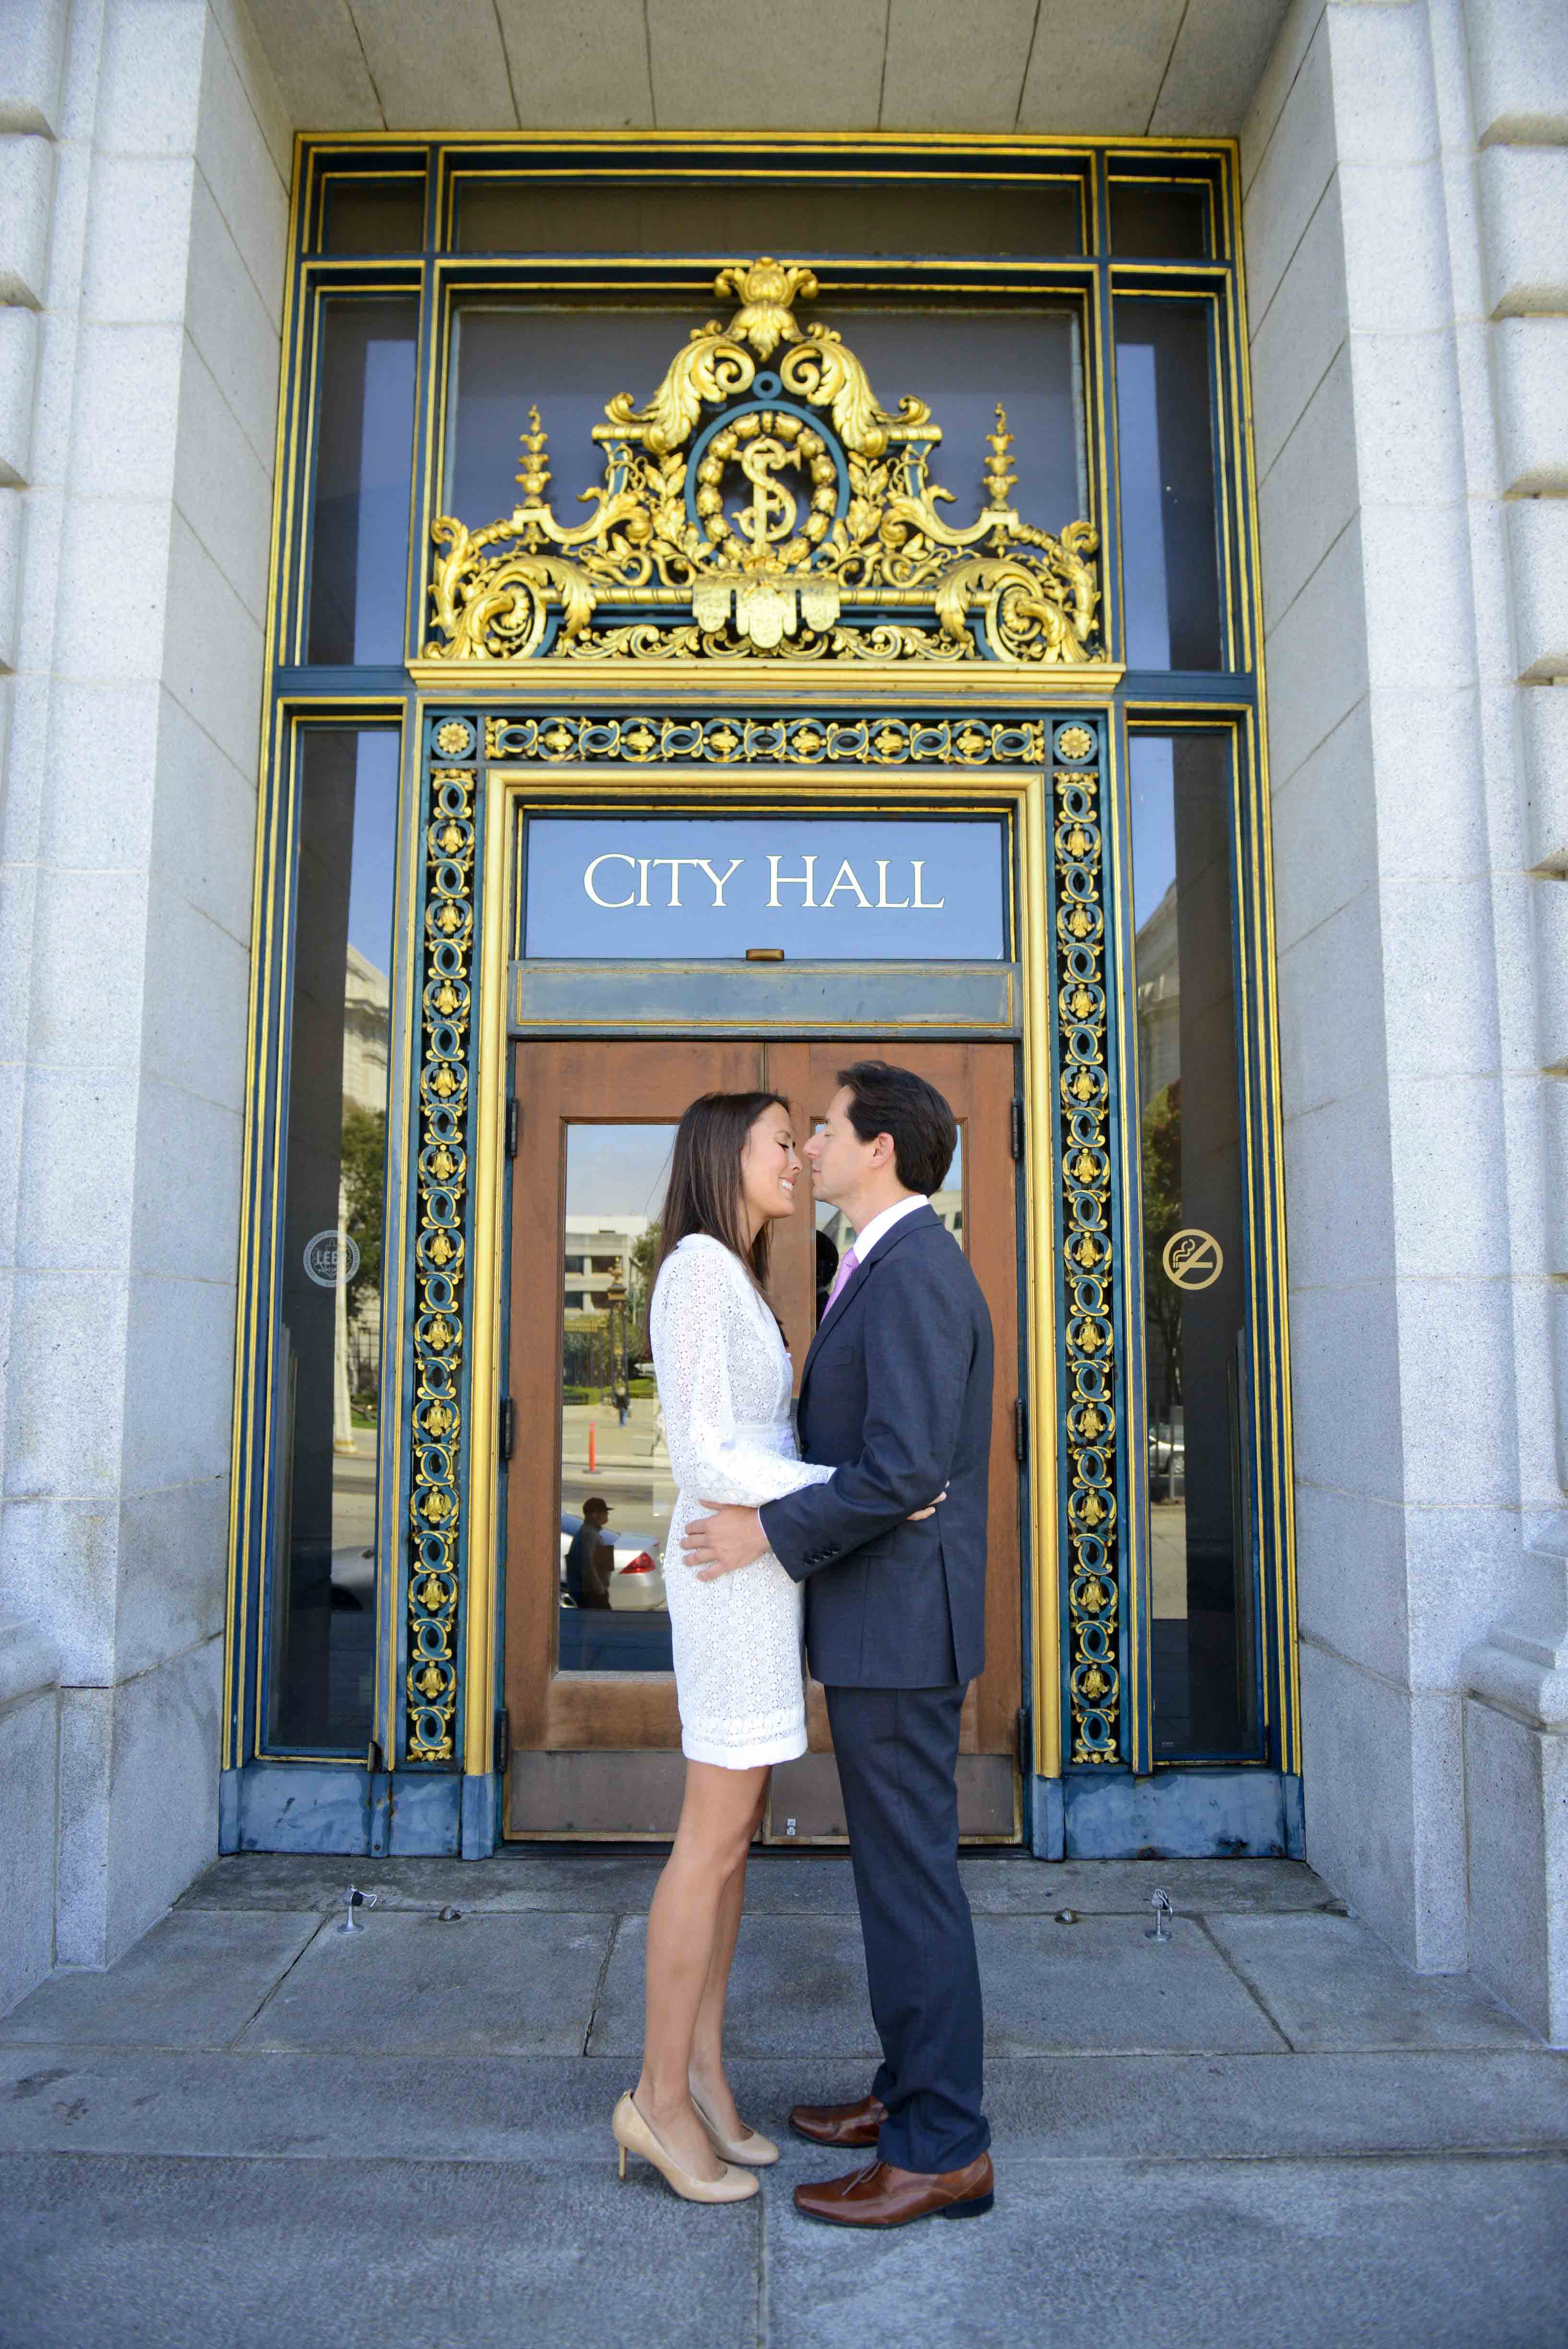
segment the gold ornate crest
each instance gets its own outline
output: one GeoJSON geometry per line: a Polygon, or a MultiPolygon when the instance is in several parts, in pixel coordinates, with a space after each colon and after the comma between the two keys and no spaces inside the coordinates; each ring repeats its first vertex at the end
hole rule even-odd
{"type": "Polygon", "coordinates": [[[928,479],[929,456],[942,436],[925,402],[905,396],[895,415],[880,407],[862,364],[831,326],[798,322],[794,308],[819,290],[810,269],[765,258],[722,268],[714,289],[740,304],[726,326],[715,320],[692,333],[645,407],[617,394],[593,436],[606,450],[603,482],[581,494],[590,516],[569,527],[557,520],[548,498],[547,438],[535,407],[522,439],[521,501],[510,515],[473,533],[451,515],[435,520],[431,661],[513,663],[540,659],[654,662],[708,657],[1077,666],[1103,661],[1094,525],[1075,520],[1054,536],[1024,523],[1008,500],[1015,477],[1004,410],[990,436],[982,511],[966,529],[952,528],[936,511],[952,494],[928,479]]]}

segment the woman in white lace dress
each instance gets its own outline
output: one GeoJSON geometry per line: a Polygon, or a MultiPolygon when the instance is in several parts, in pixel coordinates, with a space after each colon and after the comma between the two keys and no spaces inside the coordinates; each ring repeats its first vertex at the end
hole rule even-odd
{"type": "Polygon", "coordinates": [[[755,1506],[832,1475],[797,1459],[791,1416],[792,1371],[782,1330],[765,1294],[771,1224],[793,1212],[802,1170],[786,1103],[773,1094],[706,1094],[686,1111],[674,1143],[649,1329],[669,1454],[679,1492],[663,1553],[687,1775],[679,1832],[652,1902],[648,1932],[646,2043],[640,2080],[615,2109],[617,2144],[650,2160],[686,2199],[734,2200],[756,2192],[755,2169],[777,2159],[778,2147],[740,2120],[724,2074],[722,2047],[725,1993],[743,1901],[746,1852],[762,1817],[772,1764],[803,1754],[806,1743],[801,1590],[770,1552],[743,1571],[705,1584],[684,1560],[680,1542],[688,1520],[712,1501],[755,1506]]]}

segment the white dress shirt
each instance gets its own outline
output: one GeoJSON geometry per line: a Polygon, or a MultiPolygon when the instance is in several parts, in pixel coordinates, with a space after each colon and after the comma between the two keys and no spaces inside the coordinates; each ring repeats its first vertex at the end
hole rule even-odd
{"type": "Polygon", "coordinates": [[[853,1246],[858,1266],[864,1265],[869,1253],[885,1235],[908,1215],[929,1204],[927,1195],[910,1195],[877,1214],[856,1235],[853,1246]]]}

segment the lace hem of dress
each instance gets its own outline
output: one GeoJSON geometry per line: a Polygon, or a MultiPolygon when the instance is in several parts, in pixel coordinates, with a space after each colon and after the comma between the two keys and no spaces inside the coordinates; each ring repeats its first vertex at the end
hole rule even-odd
{"type": "Polygon", "coordinates": [[[722,1768],[734,1769],[771,1766],[795,1759],[806,1753],[808,1741],[805,1726],[774,1740],[743,1746],[721,1745],[694,1733],[682,1732],[681,1751],[687,1758],[722,1768]]]}

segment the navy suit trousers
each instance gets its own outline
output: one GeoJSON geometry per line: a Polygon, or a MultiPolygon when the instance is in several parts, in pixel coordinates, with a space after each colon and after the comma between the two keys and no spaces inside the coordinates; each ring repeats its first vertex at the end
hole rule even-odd
{"type": "Polygon", "coordinates": [[[952,2170],[977,2158],[991,2142],[982,2109],[982,2018],[981,1988],[971,1911],[959,1875],[956,1768],[963,1684],[922,1689],[827,1686],[826,1693],[844,1801],[866,1951],[870,2002],[884,2056],[872,2088],[888,2110],[877,2143],[879,2158],[904,2169],[927,2174],[952,2170]]]}

